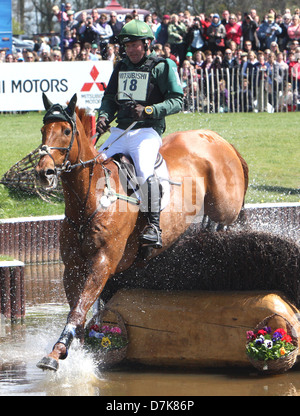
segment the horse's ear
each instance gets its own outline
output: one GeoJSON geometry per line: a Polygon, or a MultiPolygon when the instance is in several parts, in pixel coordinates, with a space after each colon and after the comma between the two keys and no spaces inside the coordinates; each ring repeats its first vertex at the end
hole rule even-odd
{"type": "Polygon", "coordinates": [[[68,113],[72,116],[74,114],[76,106],[77,100],[77,94],[75,93],[71,99],[68,105],[67,109],[68,113]]]}
{"type": "Polygon", "coordinates": [[[43,91],[42,97],[44,105],[46,110],[50,110],[48,109],[53,105],[44,92],[43,91]]]}

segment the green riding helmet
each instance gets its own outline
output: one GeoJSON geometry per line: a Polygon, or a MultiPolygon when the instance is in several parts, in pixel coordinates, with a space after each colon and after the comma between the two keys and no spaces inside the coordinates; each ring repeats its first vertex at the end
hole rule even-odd
{"type": "Polygon", "coordinates": [[[152,31],[149,25],[142,21],[135,19],[131,20],[131,21],[124,25],[119,35],[120,42],[124,44],[131,41],[140,40],[150,39],[153,40],[154,36],[152,31]]]}

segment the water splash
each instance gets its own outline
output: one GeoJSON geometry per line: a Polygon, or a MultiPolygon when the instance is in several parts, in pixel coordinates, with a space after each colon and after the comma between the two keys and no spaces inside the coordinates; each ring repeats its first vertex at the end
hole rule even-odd
{"type": "Polygon", "coordinates": [[[97,384],[98,378],[95,371],[95,364],[91,355],[88,354],[82,347],[76,339],[69,351],[68,359],[59,362],[59,370],[56,372],[51,372],[47,371],[43,372],[43,377],[39,383],[33,388],[43,391],[47,391],[47,395],[60,396],[92,396],[98,394],[98,388],[97,384]]]}
{"type": "Polygon", "coordinates": [[[11,333],[4,338],[0,339],[0,395],[50,395],[56,396],[81,395],[90,395],[99,394],[99,386],[95,386],[98,379],[96,373],[96,366],[91,355],[87,353],[77,339],[72,343],[67,360],[60,360],[58,372],[42,371],[36,367],[36,363],[51,350],[58,337],[66,319],[68,309],[67,305],[51,304],[43,304],[28,308],[25,327],[21,325],[11,328],[11,333]],[[96,388],[97,392],[93,393],[96,388]]]}

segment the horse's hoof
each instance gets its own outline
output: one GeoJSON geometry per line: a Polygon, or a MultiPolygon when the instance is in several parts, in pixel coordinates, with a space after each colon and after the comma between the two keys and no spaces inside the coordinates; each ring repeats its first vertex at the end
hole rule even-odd
{"type": "Polygon", "coordinates": [[[49,357],[44,357],[37,363],[37,367],[43,370],[48,370],[57,371],[59,366],[58,361],[53,358],[49,357]]]}

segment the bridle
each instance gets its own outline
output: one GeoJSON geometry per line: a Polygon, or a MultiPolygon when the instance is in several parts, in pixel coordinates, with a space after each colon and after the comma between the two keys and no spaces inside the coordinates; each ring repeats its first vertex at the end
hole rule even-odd
{"type": "Polygon", "coordinates": [[[64,171],[68,172],[73,169],[71,163],[69,160],[69,155],[72,148],[77,131],[76,122],[76,116],[75,112],[72,116],[68,113],[67,108],[63,108],[60,104],[53,104],[46,113],[43,119],[44,126],[47,122],[54,121],[66,121],[71,125],[72,133],[71,139],[68,147],[58,147],[45,145],[41,145],[39,152],[41,156],[46,155],[50,156],[54,163],[55,168],[57,171],[57,175],[64,171]],[[60,150],[66,152],[64,160],[61,166],[57,167],[54,159],[51,153],[51,150],[60,150]]]}
{"type": "Polygon", "coordinates": [[[79,161],[79,163],[71,164],[69,157],[72,148],[74,143],[76,133],[77,133],[76,119],[76,115],[75,111],[72,116],[68,113],[67,108],[63,108],[60,104],[53,104],[46,113],[43,119],[44,126],[47,122],[56,121],[64,121],[68,122],[71,126],[72,130],[72,134],[70,142],[68,146],[66,147],[53,146],[43,145],[40,146],[39,154],[42,156],[47,155],[53,160],[56,175],[59,176],[63,172],[70,172],[74,169],[79,166],[84,167],[89,164],[95,162],[100,155],[100,153],[94,158],[90,160],[86,161],[79,161]],[[60,150],[66,152],[64,160],[60,167],[57,166],[55,161],[51,153],[51,150],[60,150]]]}

